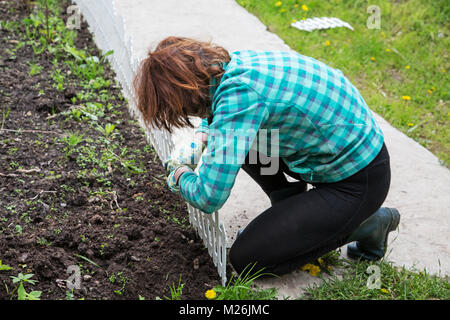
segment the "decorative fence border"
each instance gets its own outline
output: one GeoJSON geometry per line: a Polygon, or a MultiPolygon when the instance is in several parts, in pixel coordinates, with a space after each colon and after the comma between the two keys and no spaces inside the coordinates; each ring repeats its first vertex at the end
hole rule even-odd
{"type": "MultiPolygon", "coordinates": [[[[123,18],[115,11],[115,0],[72,0],[78,7],[86,20],[98,46],[104,53],[113,50],[115,52],[107,57],[123,90],[124,95],[128,100],[128,109],[132,117],[138,120],[139,125],[144,129],[147,141],[153,146],[162,162],[166,159],[175,146],[170,135],[167,131],[160,130],[146,126],[142,116],[134,103],[132,85],[133,79],[139,65],[139,62],[133,53],[133,42],[131,37],[126,37],[126,27],[123,18]]],[[[189,216],[189,221],[202,239],[210,254],[222,280],[222,285],[226,285],[226,268],[227,264],[226,245],[226,234],[225,229],[219,218],[218,210],[212,214],[206,214],[186,203],[188,208],[189,216]]]]}

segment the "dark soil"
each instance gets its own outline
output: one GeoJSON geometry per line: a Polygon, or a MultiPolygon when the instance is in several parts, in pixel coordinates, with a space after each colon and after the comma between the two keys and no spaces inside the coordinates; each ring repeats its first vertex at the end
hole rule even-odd
{"type": "MultiPolygon", "coordinates": [[[[0,21],[19,21],[15,30],[2,28],[0,34],[0,261],[13,269],[0,271],[0,299],[17,299],[11,276],[20,274],[32,274],[36,284],[25,283],[25,289],[42,291],[41,299],[150,299],[170,297],[169,286],[184,283],[181,299],[204,299],[204,292],[220,283],[217,272],[202,242],[190,227],[185,205],[181,198],[171,193],[166,186],[165,172],[152,147],[148,146],[142,131],[128,113],[126,101],[122,98],[119,86],[115,84],[113,71],[105,64],[103,77],[109,84],[96,90],[86,89],[85,82],[71,72],[66,63],[47,51],[37,55],[26,41],[22,19],[29,15],[29,9],[22,5],[22,1],[0,1],[0,21]],[[96,102],[109,107],[96,121],[84,118],[76,119],[66,112],[89,102],[96,102]],[[67,269],[75,264],[81,272],[81,289],[68,290],[66,281],[71,275],[67,269]],[[66,139],[73,133],[83,134],[83,141],[70,151],[66,139]],[[54,69],[60,69],[65,78],[64,88],[55,88],[54,69]],[[105,139],[96,126],[104,128],[107,123],[116,125],[113,133],[105,139]],[[30,75],[31,63],[43,67],[38,74],[30,75]],[[95,94],[80,95],[89,91],[95,94]]],[[[79,49],[84,49],[92,55],[100,56],[84,21],[73,44],[79,49]]]]}

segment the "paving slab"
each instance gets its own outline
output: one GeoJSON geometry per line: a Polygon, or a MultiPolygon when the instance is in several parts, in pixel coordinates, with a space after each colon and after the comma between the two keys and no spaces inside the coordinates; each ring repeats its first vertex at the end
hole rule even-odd
{"type": "MultiPolygon", "coordinates": [[[[393,127],[381,117],[375,114],[385,135],[386,143],[391,156],[392,178],[391,189],[384,205],[398,208],[401,214],[401,221],[398,231],[391,233],[387,259],[400,266],[412,267],[432,273],[444,275],[449,273],[450,265],[449,245],[450,181],[450,171],[439,163],[438,159],[422,146],[393,127]]],[[[272,33],[254,16],[241,7],[233,0],[167,0],[163,1],[149,0],[114,0],[115,10],[124,19],[127,36],[133,38],[133,51],[137,59],[142,59],[150,49],[167,36],[182,36],[210,41],[225,47],[228,51],[251,49],[278,50],[291,50],[279,37],[272,33]]],[[[229,247],[233,243],[236,232],[264,210],[270,206],[270,202],[255,182],[242,171],[238,175],[230,198],[219,212],[226,229],[229,247]]],[[[278,288],[281,296],[297,297],[304,287],[319,280],[300,270],[276,279],[266,280],[258,282],[263,286],[274,286],[278,288]]],[[[176,145],[184,143],[193,136],[193,129],[182,129],[175,132],[173,138],[176,145]]],[[[308,36],[306,33],[299,31],[299,37],[308,36]]],[[[345,246],[341,249],[345,256],[345,246]]]]}

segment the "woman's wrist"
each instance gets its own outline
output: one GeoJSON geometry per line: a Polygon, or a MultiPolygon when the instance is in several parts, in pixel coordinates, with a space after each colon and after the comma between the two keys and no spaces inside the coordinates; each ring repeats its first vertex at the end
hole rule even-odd
{"type": "Polygon", "coordinates": [[[191,170],[187,166],[183,166],[176,169],[174,176],[175,174],[175,182],[177,186],[180,178],[183,173],[190,171],[193,171],[191,170]]]}

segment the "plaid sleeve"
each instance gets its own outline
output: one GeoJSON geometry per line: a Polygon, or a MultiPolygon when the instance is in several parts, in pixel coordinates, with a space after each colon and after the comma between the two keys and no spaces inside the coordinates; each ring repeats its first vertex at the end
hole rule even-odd
{"type": "Polygon", "coordinates": [[[220,91],[214,114],[213,121],[209,126],[208,145],[205,153],[202,158],[202,163],[197,174],[190,172],[184,173],[179,180],[180,193],[185,200],[195,207],[207,213],[211,213],[221,208],[228,198],[238,173],[256,137],[258,130],[268,118],[268,110],[255,91],[244,84],[232,84],[220,91]]]}

